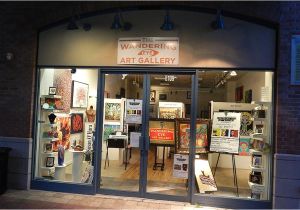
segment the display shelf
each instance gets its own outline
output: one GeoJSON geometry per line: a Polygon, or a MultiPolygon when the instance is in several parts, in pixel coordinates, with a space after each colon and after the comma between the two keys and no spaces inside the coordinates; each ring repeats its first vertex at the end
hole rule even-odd
{"type": "Polygon", "coordinates": [[[257,167],[250,165],[251,170],[256,171],[263,172],[265,169],[262,167],[257,167]]]}
{"type": "Polygon", "coordinates": [[[52,138],[48,137],[50,138],[41,138],[42,141],[49,141],[54,142],[59,140],[59,138],[52,138]]]}
{"type": "Polygon", "coordinates": [[[250,154],[262,155],[264,153],[262,151],[251,149],[249,149],[250,154]]]}
{"type": "Polygon", "coordinates": [[[54,155],[54,152],[43,152],[40,154],[45,155],[51,155],[49,156],[54,155]]]}
{"type": "Polygon", "coordinates": [[[265,141],[267,138],[268,137],[260,133],[255,133],[250,135],[252,139],[260,140],[261,141],[265,141]]]}
{"type": "Polygon", "coordinates": [[[55,165],[55,168],[63,168],[67,166],[68,165],[65,164],[61,165],[55,165]]]}
{"type": "Polygon", "coordinates": [[[56,123],[47,123],[44,121],[39,121],[39,123],[45,126],[47,126],[54,127],[59,125],[56,123]]]}
{"type": "Polygon", "coordinates": [[[60,99],[63,98],[59,95],[41,95],[41,98],[53,98],[60,99]]]}
{"type": "Polygon", "coordinates": [[[39,168],[47,170],[51,170],[55,169],[55,166],[51,167],[40,166],[42,167],[39,168]]]}
{"type": "Polygon", "coordinates": [[[253,118],[254,121],[267,121],[267,118],[253,118]]]}
{"type": "Polygon", "coordinates": [[[253,182],[248,181],[249,188],[253,191],[251,192],[256,192],[263,193],[265,189],[265,185],[261,184],[251,183],[253,182]]]}

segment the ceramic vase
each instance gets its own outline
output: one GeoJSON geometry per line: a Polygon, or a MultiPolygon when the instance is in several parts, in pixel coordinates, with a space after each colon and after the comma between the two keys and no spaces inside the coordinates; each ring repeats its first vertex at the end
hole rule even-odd
{"type": "Polygon", "coordinates": [[[65,150],[63,146],[61,145],[59,145],[58,148],[58,165],[62,166],[64,163],[64,154],[65,150]]]}

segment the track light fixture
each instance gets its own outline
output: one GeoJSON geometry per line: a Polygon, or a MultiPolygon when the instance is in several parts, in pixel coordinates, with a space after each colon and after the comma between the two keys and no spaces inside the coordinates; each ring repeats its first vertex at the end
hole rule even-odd
{"type": "Polygon", "coordinates": [[[79,28],[77,24],[74,15],[69,21],[68,25],[67,26],[67,30],[78,30],[79,28]]]}
{"type": "Polygon", "coordinates": [[[213,29],[218,30],[224,29],[224,21],[222,15],[222,11],[220,10],[217,11],[217,16],[215,21],[213,21],[211,25],[213,29]]]}
{"type": "Polygon", "coordinates": [[[132,27],[132,24],[128,22],[124,22],[123,18],[121,13],[116,13],[118,14],[115,14],[113,22],[111,26],[111,29],[116,30],[117,30],[121,29],[125,31],[129,31],[132,27]]]}
{"type": "Polygon", "coordinates": [[[76,68],[72,68],[71,70],[71,74],[75,74],[76,72],[76,68]]]}
{"type": "Polygon", "coordinates": [[[164,22],[160,28],[162,30],[166,31],[170,31],[174,29],[174,25],[170,18],[169,11],[166,11],[166,14],[164,18],[164,22]]]}

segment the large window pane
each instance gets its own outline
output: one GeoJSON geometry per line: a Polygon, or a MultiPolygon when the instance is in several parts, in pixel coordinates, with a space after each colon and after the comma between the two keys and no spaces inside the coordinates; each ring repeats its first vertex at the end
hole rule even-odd
{"type": "Polygon", "coordinates": [[[210,144],[210,150],[206,156],[196,156],[195,162],[196,192],[202,194],[208,194],[218,196],[240,197],[258,200],[265,200],[269,199],[270,181],[270,164],[272,156],[271,150],[272,138],[272,125],[273,121],[272,116],[273,103],[272,98],[273,73],[269,72],[241,71],[199,71],[198,104],[197,104],[198,118],[205,118],[211,121],[210,144]],[[233,124],[236,121],[238,125],[233,124]]]}
{"type": "Polygon", "coordinates": [[[97,69],[40,69],[40,84],[38,108],[36,142],[37,148],[36,154],[35,177],[38,179],[44,179],[70,182],[81,183],[92,183],[93,177],[93,156],[94,152],[93,145],[93,135],[95,127],[97,86],[98,80],[98,73],[97,69]]]}

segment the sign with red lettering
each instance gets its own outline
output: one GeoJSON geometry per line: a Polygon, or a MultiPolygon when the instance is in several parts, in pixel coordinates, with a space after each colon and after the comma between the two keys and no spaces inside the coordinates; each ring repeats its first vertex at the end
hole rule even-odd
{"type": "Polygon", "coordinates": [[[149,131],[150,143],[153,144],[164,144],[173,145],[175,142],[175,121],[173,120],[162,120],[154,119],[149,121],[149,131]]]}
{"type": "Polygon", "coordinates": [[[126,65],[130,64],[147,65],[179,65],[179,38],[175,37],[139,37],[137,38],[120,38],[118,41],[118,57],[117,63],[126,65]]]}

